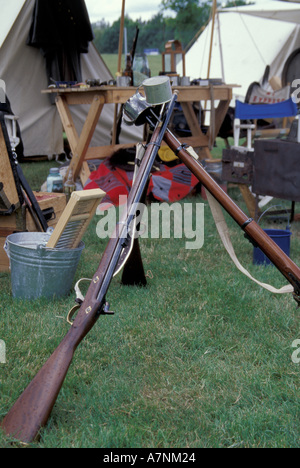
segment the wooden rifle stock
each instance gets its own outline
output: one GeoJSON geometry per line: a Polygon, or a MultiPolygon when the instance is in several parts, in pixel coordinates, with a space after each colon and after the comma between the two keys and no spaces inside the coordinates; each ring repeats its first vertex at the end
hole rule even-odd
{"type": "Polygon", "coordinates": [[[32,381],[16,402],[2,422],[1,426],[5,433],[10,436],[19,440],[24,443],[30,443],[36,438],[40,430],[47,422],[63,383],[72,360],[76,348],[85,335],[79,328],[72,327],[64,339],[32,381]]]}
{"type": "Polygon", "coordinates": [[[264,253],[285,277],[294,288],[294,298],[300,305],[300,269],[265,232],[253,219],[248,217],[219,186],[211,176],[207,173],[202,165],[186,151],[185,146],[181,144],[168,129],[165,134],[164,139],[168,146],[177,154],[179,158],[190,170],[195,176],[244,231],[248,238],[261,249],[264,253]]]}
{"type": "Polygon", "coordinates": [[[76,348],[95,324],[100,316],[109,314],[106,303],[106,294],[115,271],[122,251],[128,240],[129,227],[136,213],[136,207],[143,195],[149,180],[150,174],[174,108],[177,96],[174,95],[165,114],[163,121],[156,126],[141,163],[139,171],[128,198],[127,206],[122,219],[117,225],[114,233],[108,243],[103,255],[99,266],[93,278],[85,298],[69,331],[61,343],[41,369],[16,402],[3,420],[0,426],[6,434],[24,443],[30,443],[36,439],[40,430],[47,422],[66,376],[76,348]]]}

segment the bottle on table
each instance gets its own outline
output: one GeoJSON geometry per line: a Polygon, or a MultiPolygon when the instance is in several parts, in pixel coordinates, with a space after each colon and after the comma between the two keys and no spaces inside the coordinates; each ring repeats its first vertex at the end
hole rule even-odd
{"type": "Polygon", "coordinates": [[[63,178],[61,174],[60,173],[58,168],[51,168],[49,174],[47,178],[47,192],[52,193],[63,193],[63,178]]]}
{"type": "Polygon", "coordinates": [[[73,170],[70,168],[67,178],[63,186],[63,191],[65,194],[67,198],[67,200],[68,202],[70,198],[72,193],[75,191],[76,191],[76,185],[74,181],[73,170]]]}

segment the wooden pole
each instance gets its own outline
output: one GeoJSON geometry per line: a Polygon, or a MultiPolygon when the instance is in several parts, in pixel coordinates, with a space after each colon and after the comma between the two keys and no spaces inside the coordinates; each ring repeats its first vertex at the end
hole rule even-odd
{"type": "MultiPolygon", "coordinates": [[[[122,0],[122,7],[120,25],[119,43],[118,58],[118,62],[117,77],[122,75],[122,57],[123,47],[124,33],[125,11],[125,0],[122,0]]],[[[111,141],[112,145],[116,145],[117,120],[118,116],[118,104],[115,104],[114,116],[114,120],[112,134],[112,139],[111,141]]]]}
{"type": "Polygon", "coordinates": [[[125,12],[125,0],[122,0],[122,10],[121,14],[120,31],[119,39],[118,64],[118,74],[120,73],[121,75],[122,67],[122,56],[123,48],[124,32],[125,12]]]}
{"type": "MultiPolygon", "coordinates": [[[[212,11],[212,22],[211,39],[210,44],[209,59],[208,64],[207,79],[211,78],[210,77],[211,62],[212,56],[212,51],[214,34],[215,20],[217,5],[217,4],[216,0],[213,0],[212,11]]],[[[214,105],[214,103],[211,99],[211,107],[210,112],[211,110],[210,126],[214,125],[213,118],[213,113],[212,109],[214,105]]],[[[205,101],[204,111],[205,115],[204,120],[206,116],[207,106],[207,101],[205,101]]],[[[212,159],[212,155],[211,157],[208,159],[212,159]]],[[[214,143],[213,141],[212,144],[214,143]]]]}
{"type": "Polygon", "coordinates": [[[211,39],[210,46],[209,59],[207,76],[208,80],[210,77],[210,72],[211,66],[212,52],[214,33],[215,19],[216,15],[217,5],[216,0],[213,1],[212,12],[212,24],[211,39]]]}

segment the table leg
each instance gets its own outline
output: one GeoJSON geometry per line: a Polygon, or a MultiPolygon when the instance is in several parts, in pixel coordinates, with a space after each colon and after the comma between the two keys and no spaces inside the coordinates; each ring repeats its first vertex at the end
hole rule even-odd
{"type": "Polygon", "coordinates": [[[200,147],[200,152],[199,156],[204,159],[211,158],[211,154],[209,150],[209,141],[206,135],[202,131],[200,125],[196,116],[191,102],[181,102],[180,104],[190,129],[193,136],[197,138],[197,147],[200,147]]]}
{"type": "Polygon", "coordinates": [[[246,204],[248,210],[251,217],[256,219],[256,203],[254,195],[251,192],[248,186],[243,184],[238,184],[239,189],[241,193],[246,204]]]}
{"type": "Polygon", "coordinates": [[[80,175],[80,179],[83,187],[84,187],[88,180],[91,173],[87,161],[84,161],[81,168],[80,175]]]}
{"type": "Polygon", "coordinates": [[[208,129],[207,136],[209,140],[209,141],[214,142],[218,135],[223,122],[225,118],[230,105],[230,100],[223,100],[225,101],[220,101],[218,106],[215,110],[215,121],[213,127],[212,126],[208,129]]]}
{"type": "Polygon", "coordinates": [[[67,178],[69,172],[72,168],[74,180],[76,180],[80,173],[87,152],[104,105],[105,103],[105,97],[96,95],[93,99],[88,115],[83,127],[80,137],[79,137],[74,124],[69,107],[64,97],[58,96],[56,103],[73,155],[68,171],[65,177],[67,178]]]}
{"type": "Polygon", "coordinates": [[[63,127],[66,133],[67,138],[73,155],[75,154],[77,149],[79,138],[77,131],[74,124],[70,110],[66,101],[65,97],[58,95],[56,98],[56,106],[60,116],[63,127]]]}
{"type": "Polygon", "coordinates": [[[117,129],[118,111],[119,107],[118,104],[115,104],[114,113],[114,120],[112,132],[112,138],[111,143],[112,145],[116,145],[117,133],[117,129]]]}

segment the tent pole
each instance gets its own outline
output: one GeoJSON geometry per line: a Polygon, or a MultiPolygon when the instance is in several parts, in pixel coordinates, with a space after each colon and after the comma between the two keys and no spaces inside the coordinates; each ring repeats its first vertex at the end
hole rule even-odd
{"type": "Polygon", "coordinates": [[[120,27],[119,43],[118,62],[118,74],[120,73],[121,75],[121,66],[122,58],[123,46],[124,32],[125,12],[125,0],[122,0],[122,9],[120,27]]]}
{"type": "Polygon", "coordinates": [[[212,25],[211,38],[209,56],[208,68],[207,77],[209,80],[210,76],[210,71],[211,65],[212,51],[213,43],[214,31],[215,21],[217,6],[217,1],[215,0],[213,0],[212,13],[212,25]]]}
{"type": "MultiPolygon", "coordinates": [[[[212,11],[212,24],[211,37],[209,55],[208,65],[207,78],[208,80],[210,77],[211,62],[212,54],[213,41],[214,33],[215,19],[216,15],[217,5],[217,0],[213,0],[212,11]]],[[[214,124],[214,112],[213,110],[214,102],[215,101],[211,100],[210,117],[210,125],[213,126],[214,124]]],[[[207,106],[207,101],[205,101],[204,108],[204,122],[206,118],[207,106]]],[[[212,86],[210,86],[210,90],[212,94],[213,90],[212,92],[212,86]]],[[[209,159],[213,159],[211,155],[209,159]]],[[[213,145],[214,141],[210,143],[213,145]]]]}
{"type": "MultiPolygon", "coordinates": [[[[122,57],[123,47],[124,33],[125,11],[125,0],[122,0],[122,7],[120,23],[119,45],[118,56],[118,62],[117,77],[122,75],[122,57]]],[[[114,145],[116,144],[117,134],[117,130],[118,108],[118,104],[115,104],[114,117],[113,127],[112,134],[112,139],[111,144],[114,145]]]]}
{"type": "Polygon", "coordinates": [[[220,57],[222,73],[222,80],[224,84],[225,82],[225,73],[224,66],[223,53],[221,35],[221,28],[219,16],[219,12],[217,11],[216,15],[218,24],[218,33],[219,45],[220,57]]]}

